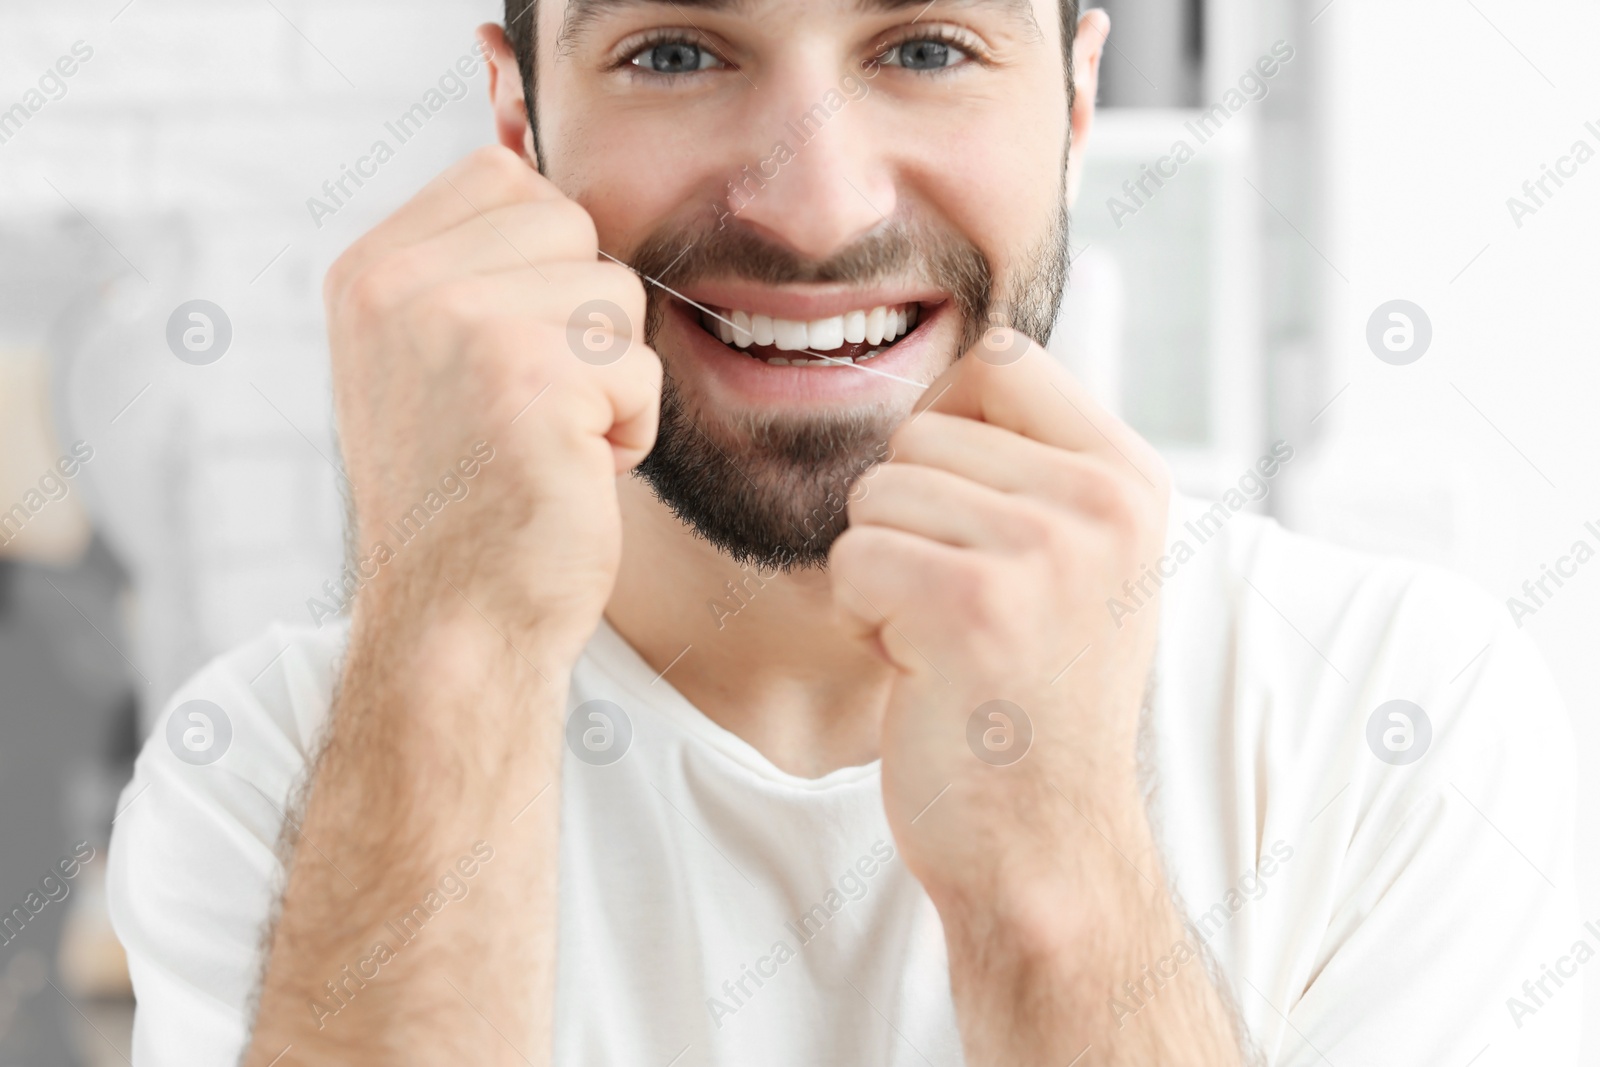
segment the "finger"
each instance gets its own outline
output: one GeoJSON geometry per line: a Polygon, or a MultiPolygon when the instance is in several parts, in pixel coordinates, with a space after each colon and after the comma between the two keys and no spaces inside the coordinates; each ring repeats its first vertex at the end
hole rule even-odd
{"type": "Polygon", "coordinates": [[[549,281],[549,263],[598,261],[598,240],[591,215],[573,201],[563,199],[513,203],[473,217],[444,232],[395,251],[368,269],[384,276],[375,280],[400,301],[430,287],[471,275],[530,269],[540,280],[549,281]]]}
{"type": "Polygon", "coordinates": [[[659,356],[644,342],[645,294],[637,277],[623,268],[609,263],[592,262],[580,265],[562,264],[564,273],[550,282],[562,295],[553,304],[559,311],[571,306],[572,311],[564,316],[563,344],[577,374],[601,389],[611,406],[611,423],[603,432],[612,447],[616,473],[625,473],[642,461],[654,445],[658,427],[663,371],[659,356]]]}
{"type": "Polygon", "coordinates": [[[516,203],[496,208],[467,220],[455,228],[414,247],[429,256],[458,266],[462,272],[490,273],[553,261],[595,261],[598,257],[598,238],[591,214],[573,201],[563,199],[516,203]]]}
{"type": "Polygon", "coordinates": [[[992,424],[927,410],[898,428],[889,441],[893,462],[936,468],[1007,493],[1031,496],[1058,506],[1100,512],[1107,506],[1108,477],[1117,473],[1099,458],[1043,444],[992,424]]]}
{"type": "Polygon", "coordinates": [[[631,470],[641,462],[654,447],[659,425],[662,365],[658,355],[641,341],[634,340],[614,369],[600,367],[597,375],[611,400],[614,414],[613,424],[606,436],[612,445],[616,472],[621,474],[631,470]]]}
{"type": "Polygon", "coordinates": [[[434,178],[374,233],[392,244],[413,243],[486,212],[514,203],[568,199],[559,188],[518,154],[497,145],[476,150],[434,178]]]}
{"type": "Polygon", "coordinates": [[[898,530],[957,547],[1003,550],[1033,547],[1038,539],[1030,536],[1045,517],[1037,504],[947,471],[898,461],[877,467],[865,484],[867,490],[849,505],[850,526],[879,526],[898,530]]]}
{"type": "Polygon", "coordinates": [[[835,604],[847,633],[878,642],[878,650],[893,664],[910,673],[937,672],[938,668],[907,634],[900,621],[925,592],[928,574],[951,574],[963,566],[970,553],[903,531],[877,526],[851,527],[837,538],[830,551],[828,572],[835,604]]]}
{"type": "Polygon", "coordinates": [[[982,341],[931,384],[917,408],[991,423],[1042,443],[1099,456],[1135,469],[1152,487],[1160,485],[1162,465],[1154,450],[1134,431],[1101,407],[1081,384],[1041,347],[1014,331],[1002,331],[1021,345],[1021,355],[1007,362],[993,362],[992,349],[982,341]]]}
{"type": "Polygon", "coordinates": [[[336,295],[373,261],[391,251],[438,235],[490,210],[515,202],[565,199],[560,190],[517,154],[497,145],[479,149],[453,165],[429,183],[398,210],[352,245],[336,264],[328,279],[331,292],[336,295]]]}
{"type": "MultiPolygon", "coordinates": [[[[645,297],[638,279],[624,268],[606,263],[564,263],[540,276],[528,269],[460,280],[435,288],[413,305],[417,331],[445,329],[450,334],[418,347],[428,350],[463,351],[469,346],[488,347],[495,354],[483,357],[506,367],[505,388],[491,402],[505,417],[537,419],[537,410],[530,408],[547,385],[581,383],[605,399],[605,406],[572,423],[581,432],[606,436],[612,443],[619,463],[634,466],[652,447],[659,413],[662,370],[659,358],[643,340],[645,297]],[[581,315],[585,307],[606,305],[593,321],[581,315]],[[537,297],[538,311],[529,312],[530,294],[537,297]],[[436,307],[448,307],[448,315],[437,314],[436,307]]],[[[569,403],[567,396],[557,395],[549,403],[569,403]]]]}
{"type": "Polygon", "coordinates": [[[468,325],[509,321],[523,328],[560,326],[563,352],[572,360],[598,366],[607,365],[618,350],[597,343],[585,345],[582,333],[573,334],[569,328],[597,328],[632,339],[643,338],[647,297],[642,282],[627,268],[598,260],[548,263],[538,270],[525,266],[496,273],[447,279],[417,299],[403,303],[403,308],[428,320],[439,307],[447,310],[449,321],[468,325]]]}
{"type": "Polygon", "coordinates": [[[641,341],[630,341],[614,363],[596,367],[568,368],[564,374],[538,379],[515,380],[506,387],[511,394],[506,403],[496,403],[490,421],[514,425],[518,430],[538,437],[557,432],[561,448],[602,437],[610,447],[615,475],[626,473],[641,463],[655,445],[660,409],[661,362],[653,350],[641,341]],[[551,421],[544,417],[553,408],[562,409],[563,419],[551,421]],[[568,428],[578,431],[574,438],[568,428]]]}

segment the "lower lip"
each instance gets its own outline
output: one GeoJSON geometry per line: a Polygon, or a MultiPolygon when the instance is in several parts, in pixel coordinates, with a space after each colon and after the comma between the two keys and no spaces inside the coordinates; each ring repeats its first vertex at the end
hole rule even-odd
{"type": "MultiPolygon", "coordinates": [[[[924,390],[934,345],[933,336],[949,310],[949,302],[920,309],[918,324],[911,332],[865,364],[829,364],[794,367],[773,365],[721,342],[702,327],[698,310],[674,300],[666,316],[696,364],[711,381],[709,392],[732,395],[705,397],[712,402],[734,399],[758,403],[837,403],[842,401],[875,402],[904,400],[907,404],[924,390]],[[916,386],[883,375],[894,375],[924,383],[916,386]]],[[[676,378],[689,376],[675,368],[676,378]]]]}

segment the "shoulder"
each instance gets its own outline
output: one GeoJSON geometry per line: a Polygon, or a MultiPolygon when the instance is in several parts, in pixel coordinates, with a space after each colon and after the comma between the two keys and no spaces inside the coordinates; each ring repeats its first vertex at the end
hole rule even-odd
{"type": "MultiPolygon", "coordinates": [[[[1467,579],[1430,565],[1353,551],[1287,531],[1270,519],[1237,513],[1207,533],[1193,518],[1208,506],[1179,500],[1168,551],[1186,541],[1190,549],[1163,589],[1161,643],[1153,724],[1161,769],[1196,789],[1226,781],[1235,801],[1259,804],[1266,820],[1294,839],[1309,826],[1341,826],[1357,835],[1346,842],[1380,849],[1399,823],[1441,803],[1465,805],[1524,824],[1571,805],[1575,788],[1571,727],[1561,694],[1536,648],[1501,605],[1467,579]]],[[[1546,820],[1535,835],[1556,851],[1565,848],[1555,821],[1546,820]]]]}
{"type": "Polygon", "coordinates": [[[1542,745],[1558,745],[1568,726],[1560,698],[1538,652],[1501,605],[1468,579],[1432,565],[1349,550],[1289,531],[1271,519],[1239,513],[1220,525],[1206,526],[1209,505],[1179,499],[1168,551],[1186,543],[1193,559],[1173,578],[1163,611],[1171,611],[1163,631],[1186,657],[1205,652],[1225,664],[1238,699],[1272,703],[1276,727],[1309,735],[1330,730],[1347,736],[1351,724],[1362,726],[1387,702],[1404,701],[1421,709],[1441,743],[1446,732],[1476,746],[1503,743],[1509,734],[1537,735],[1542,745]]]}
{"type": "Polygon", "coordinates": [[[315,754],[332,700],[348,632],[346,623],[317,628],[275,625],[256,638],[215,658],[175,692],[158,715],[136,762],[134,778],[127,787],[117,815],[118,838],[126,840],[150,820],[137,817],[141,811],[183,801],[197,806],[184,809],[186,819],[197,818],[206,807],[221,807],[236,817],[242,813],[235,797],[253,793],[272,805],[284,805],[315,754]]]}
{"type": "Polygon", "coordinates": [[[139,1004],[134,1036],[137,1061],[173,1063],[232,1062],[244,1045],[261,941],[283,870],[277,844],[295,793],[315,755],[340,669],[347,627],[331,624],[319,630],[279,626],[212,661],[176,692],[156,720],[118,804],[108,862],[108,905],[114,927],[125,948],[139,1004]]]}
{"type": "Polygon", "coordinates": [[[339,676],[348,635],[348,621],[342,620],[320,627],[276,625],[211,661],[173,695],[155,726],[139,761],[142,770],[196,766],[214,767],[228,777],[271,778],[282,771],[297,773],[315,752],[339,676]],[[178,729],[195,712],[216,716],[216,739],[211,750],[191,754],[178,729]]]}
{"type": "MultiPolygon", "coordinates": [[[[1504,608],[1471,582],[1435,566],[1356,552],[1286,531],[1273,521],[1180,501],[1169,546],[1188,540],[1187,561],[1166,579],[1154,735],[1162,777],[1176,786],[1166,803],[1169,823],[1186,831],[1172,842],[1192,900],[1221,900],[1231,885],[1251,885],[1249,918],[1228,920],[1211,945],[1264,994],[1244,1001],[1252,1030],[1265,1041],[1314,1047],[1343,1062],[1469,1060],[1492,1039],[1512,1062],[1571,1062],[1576,1043],[1576,1000],[1568,998],[1526,1030],[1504,994],[1570,946],[1578,928],[1573,861],[1575,776],[1570,727],[1561,695],[1537,651],[1504,608]],[[1228,856],[1234,866],[1215,870],[1206,849],[1228,856]],[[1265,1003],[1289,1005],[1290,1026],[1265,1003]],[[1451,988],[1448,1005],[1433,993],[1451,988]]],[[[1307,1053],[1287,1062],[1321,1062],[1307,1053]]]]}

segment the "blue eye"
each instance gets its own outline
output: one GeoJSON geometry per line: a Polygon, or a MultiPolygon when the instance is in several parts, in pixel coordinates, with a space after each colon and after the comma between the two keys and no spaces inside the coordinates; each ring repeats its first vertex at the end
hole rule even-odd
{"type": "Polygon", "coordinates": [[[968,58],[962,50],[944,41],[933,39],[917,39],[903,42],[891,48],[881,61],[887,65],[897,65],[909,70],[921,71],[940,70],[959,64],[968,58]]]}
{"type": "Polygon", "coordinates": [[[721,62],[715,54],[695,43],[683,41],[663,41],[645,48],[633,56],[630,61],[634,65],[652,73],[666,75],[690,73],[720,66],[721,62]]]}

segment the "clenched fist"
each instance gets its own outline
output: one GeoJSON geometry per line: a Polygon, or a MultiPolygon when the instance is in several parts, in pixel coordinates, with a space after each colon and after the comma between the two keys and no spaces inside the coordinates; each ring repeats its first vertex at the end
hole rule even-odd
{"type": "Polygon", "coordinates": [[[662,367],[642,339],[646,299],[640,281],[623,266],[599,261],[596,229],[588,213],[509,150],[495,146],[478,151],[450,169],[338,259],[325,285],[337,413],[353,495],[356,537],[363,550],[415,507],[464,458],[492,452],[465,499],[453,505],[427,533],[399,550],[375,594],[399,584],[423,603],[461,596],[500,627],[540,634],[543,648],[574,659],[601,615],[615,578],[622,541],[614,479],[637,464],[654,445],[662,367]]]}
{"type": "Polygon", "coordinates": [[[1123,581],[1162,553],[1169,488],[1165,468],[1155,450],[1103,409],[1042,349],[1016,334],[1021,356],[1000,366],[970,352],[929,388],[923,408],[891,438],[892,458],[872,474],[849,508],[851,527],[832,547],[833,590],[849,624],[897,668],[881,742],[886,813],[908,866],[944,910],[978,903],[1028,917],[1064,908],[1062,868],[1081,863],[1080,841],[1099,847],[1102,832],[1127,852],[1147,845],[1135,768],[1139,710],[1153,654],[1158,612],[1152,607],[1117,627],[1104,607],[1123,581]]]}

